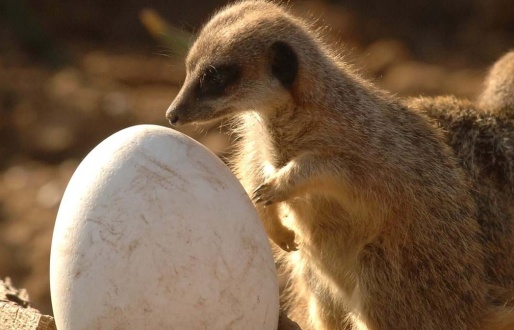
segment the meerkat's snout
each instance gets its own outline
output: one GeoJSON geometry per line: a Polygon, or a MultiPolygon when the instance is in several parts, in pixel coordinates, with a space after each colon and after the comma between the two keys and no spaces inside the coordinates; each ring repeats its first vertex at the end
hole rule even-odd
{"type": "Polygon", "coordinates": [[[176,113],[176,112],[172,106],[170,106],[167,111],[166,113],[166,117],[171,125],[175,126],[177,123],[178,125],[179,117],[176,113]]]}
{"type": "Polygon", "coordinates": [[[180,120],[185,116],[181,115],[186,112],[187,112],[187,106],[179,101],[177,96],[177,98],[172,103],[169,107],[166,112],[166,117],[171,125],[173,126],[177,126],[181,124],[182,124],[180,120]]]}
{"type": "Polygon", "coordinates": [[[177,124],[178,120],[178,116],[176,115],[172,115],[168,117],[170,119],[168,119],[171,125],[173,125],[177,124]]]}
{"type": "Polygon", "coordinates": [[[234,64],[228,65],[216,65],[209,64],[204,67],[200,67],[188,73],[186,80],[179,93],[166,112],[166,116],[171,125],[181,125],[193,122],[201,122],[216,119],[225,116],[231,112],[230,101],[234,94],[234,89],[239,82],[240,74],[240,67],[234,64]]]}
{"type": "Polygon", "coordinates": [[[169,107],[166,112],[166,117],[172,126],[177,126],[189,123],[195,120],[191,118],[193,114],[200,112],[196,109],[201,105],[198,98],[195,94],[195,82],[188,76],[185,81],[179,92],[169,107]]]}
{"type": "Polygon", "coordinates": [[[183,119],[184,115],[187,111],[188,106],[180,101],[177,97],[172,103],[169,107],[166,112],[166,117],[172,126],[176,126],[182,124],[181,119],[183,119]]]}

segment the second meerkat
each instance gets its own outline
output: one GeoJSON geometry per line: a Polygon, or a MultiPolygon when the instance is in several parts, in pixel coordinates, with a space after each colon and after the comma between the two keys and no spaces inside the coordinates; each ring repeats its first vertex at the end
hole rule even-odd
{"type": "Polygon", "coordinates": [[[485,87],[478,100],[478,105],[486,111],[489,112],[514,116],[514,51],[510,51],[499,59],[490,70],[486,80],[485,87]]]}
{"type": "Polygon", "coordinates": [[[218,13],[203,27],[186,60],[187,77],[181,90],[166,114],[172,125],[211,120],[229,116],[236,116],[235,127],[241,135],[233,168],[246,190],[252,195],[269,237],[285,251],[276,251],[291,279],[286,299],[291,317],[306,329],[506,329],[514,325],[514,316],[489,292],[502,291],[488,281],[484,268],[485,252],[481,240],[476,207],[466,179],[440,134],[425,118],[353,73],[326,48],[302,21],[288,14],[282,7],[263,1],[246,1],[230,6],[218,13]]]}

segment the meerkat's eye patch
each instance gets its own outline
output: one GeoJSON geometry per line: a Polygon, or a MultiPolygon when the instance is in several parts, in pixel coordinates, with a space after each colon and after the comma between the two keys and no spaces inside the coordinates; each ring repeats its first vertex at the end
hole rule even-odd
{"type": "Polygon", "coordinates": [[[271,67],[272,73],[282,84],[286,88],[291,88],[296,78],[298,70],[299,65],[297,56],[291,46],[286,43],[281,41],[276,41],[271,47],[271,67]]]}
{"type": "Polygon", "coordinates": [[[239,79],[240,75],[240,68],[236,65],[225,65],[214,67],[216,66],[209,65],[202,74],[200,78],[199,83],[197,87],[197,97],[201,98],[216,97],[221,96],[225,90],[228,86],[234,83],[239,79]]]}

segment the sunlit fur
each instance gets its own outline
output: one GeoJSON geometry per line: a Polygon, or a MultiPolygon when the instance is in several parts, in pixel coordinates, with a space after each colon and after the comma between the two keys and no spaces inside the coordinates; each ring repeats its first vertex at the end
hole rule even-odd
{"type": "Polygon", "coordinates": [[[180,124],[235,116],[234,129],[239,137],[233,163],[234,171],[250,195],[261,184],[266,183],[263,198],[274,203],[266,207],[261,203],[255,204],[271,240],[287,250],[298,243],[298,251],[286,252],[276,247],[277,260],[290,279],[283,300],[291,318],[299,323],[304,330],[345,329],[512,329],[514,316],[506,305],[512,294],[492,278],[513,266],[501,264],[491,267],[489,246],[483,242],[484,227],[490,219],[478,213],[488,211],[476,206],[473,188],[476,181],[470,180],[447,143],[447,138],[417,106],[411,107],[371,85],[357,75],[321,43],[306,23],[292,16],[282,7],[263,1],[249,1],[234,4],[217,13],[202,29],[188,56],[186,82],[168,111],[168,116],[180,124]],[[207,65],[221,65],[227,62],[235,63],[244,68],[240,81],[227,89],[224,96],[203,101],[194,98],[193,88],[207,65]],[[270,70],[270,46],[277,41],[285,42],[294,50],[299,62],[298,76],[291,88],[284,88],[270,70]]]}
{"type": "Polygon", "coordinates": [[[484,90],[479,98],[479,106],[489,112],[500,113],[505,111],[510,114],[514,119],[514,51],[511,51],[498,60],[491,69],[486,80],[484,90]]]}

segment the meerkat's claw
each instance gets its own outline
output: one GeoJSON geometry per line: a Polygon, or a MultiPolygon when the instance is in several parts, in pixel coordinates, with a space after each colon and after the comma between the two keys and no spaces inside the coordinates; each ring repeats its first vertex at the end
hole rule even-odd
{"type": "Polygon", "coordinates": [[[293,252],[298,250],[298,246],[294,241],[294,235],[293,237],[293,241],[283,241],[276,244],[279,245],[280,248],[287,252],[293,252]]]}
{"type": "Polygon", "coordinates": [[[280,247],[283,251],[289,252],[298,251],[298,246],[295,240],[295,232],[285,227],[280,227],[270,235],[270,237],[274,243],[280,247]]]}
{"type": "Polygon", "coordinates": [[[286,249],[283,249],[287,252],[293,252],[298,250],[298,246],[294,241],[291,245],[289,244],[286,245],[286,249]]]}
{"type": "Polygon", "coordinates": [[[263,184],[262,184],[253,191],[253,194],[252,199],[255,203],[259,203],[264,202],[264,205],[269,205],[273,202],[264,196],[267,195],[267,190],[269,189],[269,185],[265,183],[263,184]]]}
{"type": "Polygon", "coordinates": [[[254,195],[258,193],[266,187],[267,185],[268,184],[264,183],[262,184],[255,189],[254,188],[253,193],[254,195]]]}
{"type": "Polygon", "coordinates": [[[265,183],[259,186],[253,191],[253,195],[252,199],[257,202],[257,200],[262,201],[261,197],[263,193],[263,189],[264,191],[266,189],[268,185],[265,183]]]}
{"type": "Polygon", "coordinates": [[[262,184],[257,188],[253,192],[252,200],[257,204],[261,203],[265,206],[267,206],[277,202],[280,202],[286,199],[286,197],[276,184],[273,182],[267,182],[262,184]]]}

